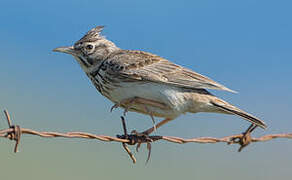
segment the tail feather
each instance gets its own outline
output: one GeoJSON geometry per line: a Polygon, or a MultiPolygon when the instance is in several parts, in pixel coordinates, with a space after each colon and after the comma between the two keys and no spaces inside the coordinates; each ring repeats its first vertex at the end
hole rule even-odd
{"type": "Polygon", "coordinates": [[[245,119],[246,120],[250,121],[250,122],[259,126],[264,129],[268,128],[267,127],[267,125],[263,121],[256,117],[243,111],[238,108],[235,107],[228,103],[223,101],[223,100],[216,99],[215,101],[211,101],[211,104],[217,107],[225,112],[237,115],[245,119]]]}

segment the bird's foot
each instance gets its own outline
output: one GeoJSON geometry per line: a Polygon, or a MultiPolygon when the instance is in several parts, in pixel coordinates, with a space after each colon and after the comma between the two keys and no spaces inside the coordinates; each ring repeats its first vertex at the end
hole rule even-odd
{"type": "MultiPolygon", "coordinates": [[[[141,139],[143,139],[144,143],[145,141],[147,145],[148,154],[146,162],[146,165],[150,159],[151,155],[151,142],[152,142],[154,141],[150,138],[149,134],[145,133],[144,132],[140,133],[135,130],[134,129],[131,133],[131,134],[136,136],[141,139]]],[[[136,148],[136,152],[139,152],[139,150],[141,146],[142,142],[138,142],[136,148]]]]}
{"type": "Polygon", "coordinates": [[[146,133],[148,132],[137,132],[136,130],[132,130],[131,135],[134,135],[141,138],[145,139],[147,141],[152,142],[152,140],[153,139],[149,138],[149,134],[146,133]]]}
{"type": "Polygon", "coordinates": [[[127,144],[130,145],[136,145],[137,143],[136,150],[138,153],[139,149],[140,148],[142,143],[146,143],[147,144],[148,156],[146,162],[146,163],[150,160],[151,152],[151,143],[157,140],[162,139],[162,136],[149,136],[149,134],[144,132],[140,133],[134,130],[130,133],[132,134],[128,134],[124,117],[121,117],[123,126],[124,134],[125,135],[117,135],[118,138],[127,140],[129,141],[125,143],[125,142],[122,143],[124,148],[129,155],[135,164],[136,160],[134,156],[131,152],[129,148],[128,149],[127,144]]]}

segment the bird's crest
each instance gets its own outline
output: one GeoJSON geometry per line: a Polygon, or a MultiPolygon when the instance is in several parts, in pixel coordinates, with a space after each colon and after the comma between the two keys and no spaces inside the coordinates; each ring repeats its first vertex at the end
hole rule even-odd
{"type": "Polygon", "coordinates": [[[75,43],[78,44],[76,43],[88,42],[92,42],[102,38],[104,37],[101,35],[102,29],[103,31],[104,26],[98,26],[94,28],[87,32],[80,40],[75,43]]]}

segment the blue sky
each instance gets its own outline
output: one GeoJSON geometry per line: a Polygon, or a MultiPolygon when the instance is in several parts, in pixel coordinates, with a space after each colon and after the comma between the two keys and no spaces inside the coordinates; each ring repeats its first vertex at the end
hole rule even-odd
{"type": "MultiPolygon", "coordinates": [[[[28,128],[47,131],[84,131],[98,134],[115,135],[121,132],[120,118],[121,110],[110,113],[111,103],[96,91],[73,58],[68,55],[53,53],[52,49],[60,46],[72,44],[86,32],[97,25],[106,25],[103,34],[123,49],[137,49],[154,53],[205,75],[239,92],[238,94],[216,91],[211,91],[226,100],[263,119],[268,125],[268,131],[258,130],[254,134],[258,136],[268,133],[292,132],[291,110],[292,104],[292,44],[291,1],[254,0],[238,1],[225,0],[221,1],[210,0],[198,1],[162,1],[106,0],[37,1],[1,0],[0,15],[1,19],[0,32],[1,41],[0,46],[0,90],[0,109],[6,108],[11,112],[14,122],[28,128]]],[[[236,146],[228,146],[224,144],[208,145],[195,144],[181,145],[166,143],[153,143],[152,159],[148,165],[144,166],[145,150],[137,154],[138,164],[133,166],[127,156],[118,143],[111,144],[80,140],[48,140],[35,137],[22,137],[21,152],[15,155],[11,152],[11,143],[4,139],[0,139],[0,152],[2,156],[2,162],[15,167],[20,174],[16,176],[34,179],[50,179],[55,178],[68,179],[93,178],[114,179],[118,177],[146,179],[153,176],[163,179],[191,178],[206,179],[270,179],[291,177],[291,158],[292,146],[290,140],[279,140],[251,145],[241,153],[236,152],[236,146]]],[[[158,130],[157,134],[185,137],[210,136],[219,137],[241,132],[248,127],[248,123],[238,117],[214,114],[186,114],[158,130]]],[[[127,122],[130,129],[142,130],[152,125],[149,117],[129,112],[127,122]]],[[[1,162],[0,168],[6,173],[1,173],[0,177],[10,177],[13,171],[1,162]]],[[[0,128],[6,128],[6,122],[1,119],[0,128]]]]}

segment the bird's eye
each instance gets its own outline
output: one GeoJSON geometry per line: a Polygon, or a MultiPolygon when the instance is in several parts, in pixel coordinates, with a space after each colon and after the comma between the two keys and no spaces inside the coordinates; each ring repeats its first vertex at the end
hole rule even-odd
{"type": "Polygon", "coordinates": [[[93,49],[93,45],[90,44],[86,46],[86,49],[90,50],[93,49]]]}

